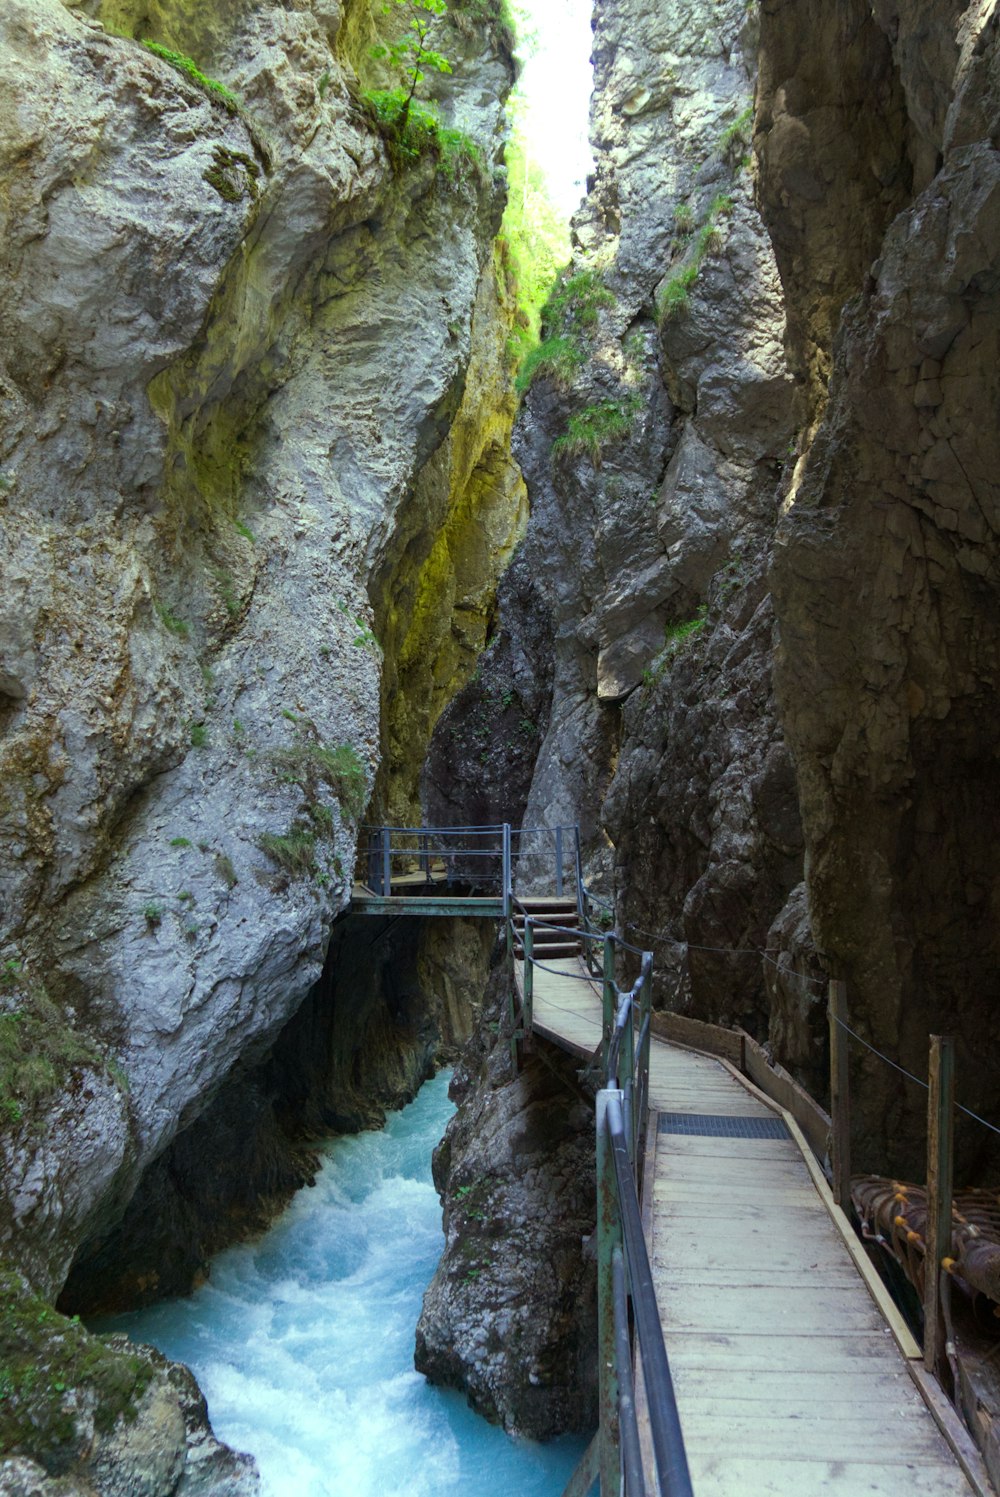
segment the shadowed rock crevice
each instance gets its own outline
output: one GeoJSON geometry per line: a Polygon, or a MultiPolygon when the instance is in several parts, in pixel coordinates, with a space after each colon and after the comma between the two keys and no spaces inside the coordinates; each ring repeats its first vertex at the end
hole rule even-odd
{"type": "Polygon", "coordinates": [[[83,1245],[58,1302],[62,1311],[89,1315],[134,1308],[190,1291],[208,1274],[210,1256],[231,1243],[264,1230],[298,1189],[310,1183],[317,1163],[310,1145],[323,1136],[381,1126],[386,1112],[412,1100],[423,1081],[468,1038],[481,995],[494,934],[492,922],[345,917],[334,929],[323,977],[263,1060],[242,1062],[206,1110],[147,1170],[116,1228],[83,1245]]]}

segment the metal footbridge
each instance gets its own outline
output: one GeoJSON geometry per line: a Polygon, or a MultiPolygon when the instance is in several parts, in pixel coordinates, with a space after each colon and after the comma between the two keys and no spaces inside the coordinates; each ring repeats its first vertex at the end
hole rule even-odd
{"type": "Polygon", "coordinates": [[[729,1031],[651,1012],[652,957],[608,929],[612,913],[583,883],[576,828],[377,828],[370,830],[363,881],[355,885],[352,912],[373,915],[469,915],[503,920],[510,975],[506,1037],[514,1067],[540,1038],[578,1056],[596,1077],[597,1230],[600,1424],[563,1497],[641,1497],[814,1497],[967,1497],[992,1493],[977,1449],[942,1392],[831,1192],[822,1165],[825,1114],[781,1072],[770,1086],[767,1063],[729,1031]]]}

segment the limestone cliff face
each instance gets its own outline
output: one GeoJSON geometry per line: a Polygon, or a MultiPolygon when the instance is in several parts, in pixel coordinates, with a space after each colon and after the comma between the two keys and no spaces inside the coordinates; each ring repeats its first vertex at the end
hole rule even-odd
{"type": "MultiPolygon", "coordinates": [[[[196,1114],[237,1058],[261,1051],[320,976],[329,927],[351,884],[357,826],[380,754],[381,651],[368,594],[385,617],[404,550],[430,552],[436,530],[481,502],[483,453],[496,453],[503,409],[480,434],[467,416],[443,479],[439,450],[463,399],[476,319],[481,325],[472,379],[499,384],[491,240],[502,198],[492,170],[509,63],[488,24],[463,17],[444,45],[456,64],[454,89],[441,106],[478,143],[482,159],[443,173],[433,154],[398,171],[357,98],[375,22],[366,3],[231,6],[13,0],[1,20],[3,192],[0,666],[0,939],[8,1011],[51,1005],[67,1032],[46,1078],[13,1077],[0,1136],[8,1207],[0,1215],[0,1242],[43,1287],[59,1283],[76,1245],[131,1188],[141,1168],[196,1114]],[[131,39],[136,34],[193,57],[210,82],[200,82],[131,39]]],[[[494,455],[496,500],[472,578],[451,584],[458,604],[481,608],[517,520],[516,483],[494,455]]],[[[407,623],[413,604],[393,598],[394,618],[407,623]]],[[[460,569],[446,557],[437,575],[452,580],[460,569]]]]}
{"type": "MultiPolygon", "coordinates": [[[[783,720],[796,759],[807,851],[809,899],[818,943],[849,986],[855,1021],[872,1040],[919,1074],[925,1069],[928,1031],[957,1033],[961,1097],[976,1110],[996,1111],[994,1066],[997,865],[992,807],[996,799],[995,709],[1000,619],[997,603],[997,331],[1000,326],[1000,158],[996,134],[1000,23],[994,7],[951,3],[891,4],[796,7],[765,6],[762,43],[769,83],[758,109],[764,210],[778,243],[791,219],[796,243],[781,267],[799,361],[814,344],[833,367],[825,413],[788,495],[775,558],[774,587],[780,631],[777,677],[783,720]],[[821,263],[841,256],[825,182],[836,197],[849,177],[856,208],[841,234],[866,226],[852,257],[843,257],[839,294],[850,297],[833,341],[812,316],[826,292],[821,263]],[[809,58],[842,129],[806,107],[796,56],[809,58]],[[878,97],[892,100],[874,156],[867,115],[851,104],[877,78],[878,97]]],[[[921,1169],[923,1097],[867,1065],[860,1123],[863,1166],[907,1172],[921,1169]]],[[[983,1163],[987,1134],[959,1129],[959,1171],[965,1177],[983,1163]]]]}
{"type": "MultiPolygon", "coordinates": [[[[441,719],[428,757],[427,798],[454,813],[507,805],[529,825],[580,822],[588,875],[616,899],[619,922],[654,935],[659,999],[716,1020],[745,1022],[768,1033],[767,965],[759,955],[775,922],[774,959],[810,975],[811,941],[801,906],[802,843],[792,770],[777,718],[771,671],[773,616],[765,570],[794,428],[794,383],[786,362],[780,281],[747,168],[757,33],[744,4],[614,2],[597,8],[592,133],[597,159],[594,187],[575,219],[576,252],[548,307],[541,358],[515,427],[515,448],[530,491],[531,515],[514,585],[502,592],[501,629],[471,683],[441,719]],[[503,731],[497,706],[524,675],[546,690],[551,669],[551,699],[526,800],[518,756],[508,781],[489,747],[488,727],[503,731]],[[477,724],[488,733],[481,758],[473,753],[477,724]],[[688,944],[725,948],[722,955],[689,950],[688,944]]],[[[434,1377],[466,1387],[475,1403],[512,1426],[551,1434],[589,1418],[592,1369],[578,1353],[589,1333],[584,1208],[570,1190],[565,1160],[593,1157],[593,1122],[572,1070],[543,1047],[515,1081],[505,1071],[506,1047],[481,1031],[463,1067],[461,1108],[438,1163],[449,1241],[418,1330],[418,1360],[434,1377]],[[527,1264],[490,1248],[494,1221],[550,1223],[559,1212],[573,1217],[577,1239],[525,1240],[527,1264]],[[533,1161],[543,1116],[560,1132],[551,1167],[533,1161]],[[565,1324],[566,1303],[576,1296],[584,1310],[573,1334],[565,1324]]],[[[811,1005],[794,1002],[781,1031],[810,1064],[816,1048],[811,1005]]]]}
{"type": "Polygon", "coordinates": [[[746,1023],[766,1036],[769,1005],[760,951],[802,875],[802,847],[791,768],[777,720],[771,678],[772,613],[765,574],[782,475],[795,440],[794,382],[784,352],[784,310],[772,246],[754,205],[750,145],[757,40],[756,15],[741,4],[646,5],[636,2],[599,8],[595,32],[594,187],[575,220],[576,255],[559,305],[550,310],[548,331],[575,343],[576,368],[542,362],[517,425],[516,443],[533,502],[526,551],[554,599],[555,687],[550,728],[539,754],[527,819],[580,820],[592,873],[616,899],[620,918],[654,948],[660,1000],[719,1021],[746,1023]]]}

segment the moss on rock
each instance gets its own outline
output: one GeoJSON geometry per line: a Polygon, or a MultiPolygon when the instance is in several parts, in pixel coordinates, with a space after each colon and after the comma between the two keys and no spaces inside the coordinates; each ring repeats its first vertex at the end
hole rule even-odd
{"type": "Polygon", "coordinates": [[[38,1461],[52,1475],[62,1474],[88,1454],[95,1432],[111,1432],[119,1419],[134,1419],[138,1403],[153,1376],[153,1367],[142,1356],[126,1351],[88,1333],[76,1318],[65,1317],[29,1289],[19,1274],[0,1267],[0,1453],[26,1455],[38,1461]]]}

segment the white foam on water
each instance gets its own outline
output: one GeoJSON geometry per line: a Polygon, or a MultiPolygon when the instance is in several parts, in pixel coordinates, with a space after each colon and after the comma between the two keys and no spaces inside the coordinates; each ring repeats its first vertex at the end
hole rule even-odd
{"type": "Polygon", "coordinates": [[[542,1445],[510,1438],[472,1413],[458,1394],[431,1387],[413,1368],[413,1337],[423,1295],[443,1246],[440,1205],[431,1180],[430,1156],[454,1108],[447,1097],[447,1072],[426,1084],[413,1104],[390,1117],[384,1130],[324,1144],[315,1188],[300,1191],[280,1221],[263,1238],[217,1256],[208,1284],[187,1299],[164,1302],[144,1312],[102,1321],[97,1330],[123,1330],[193,1368],[205,1393],[214,1430],[222,1440],[256,1457],[268,1497],[559,1497],[583,1448],[583,1440],[569,1439],[542,1445]]]}

